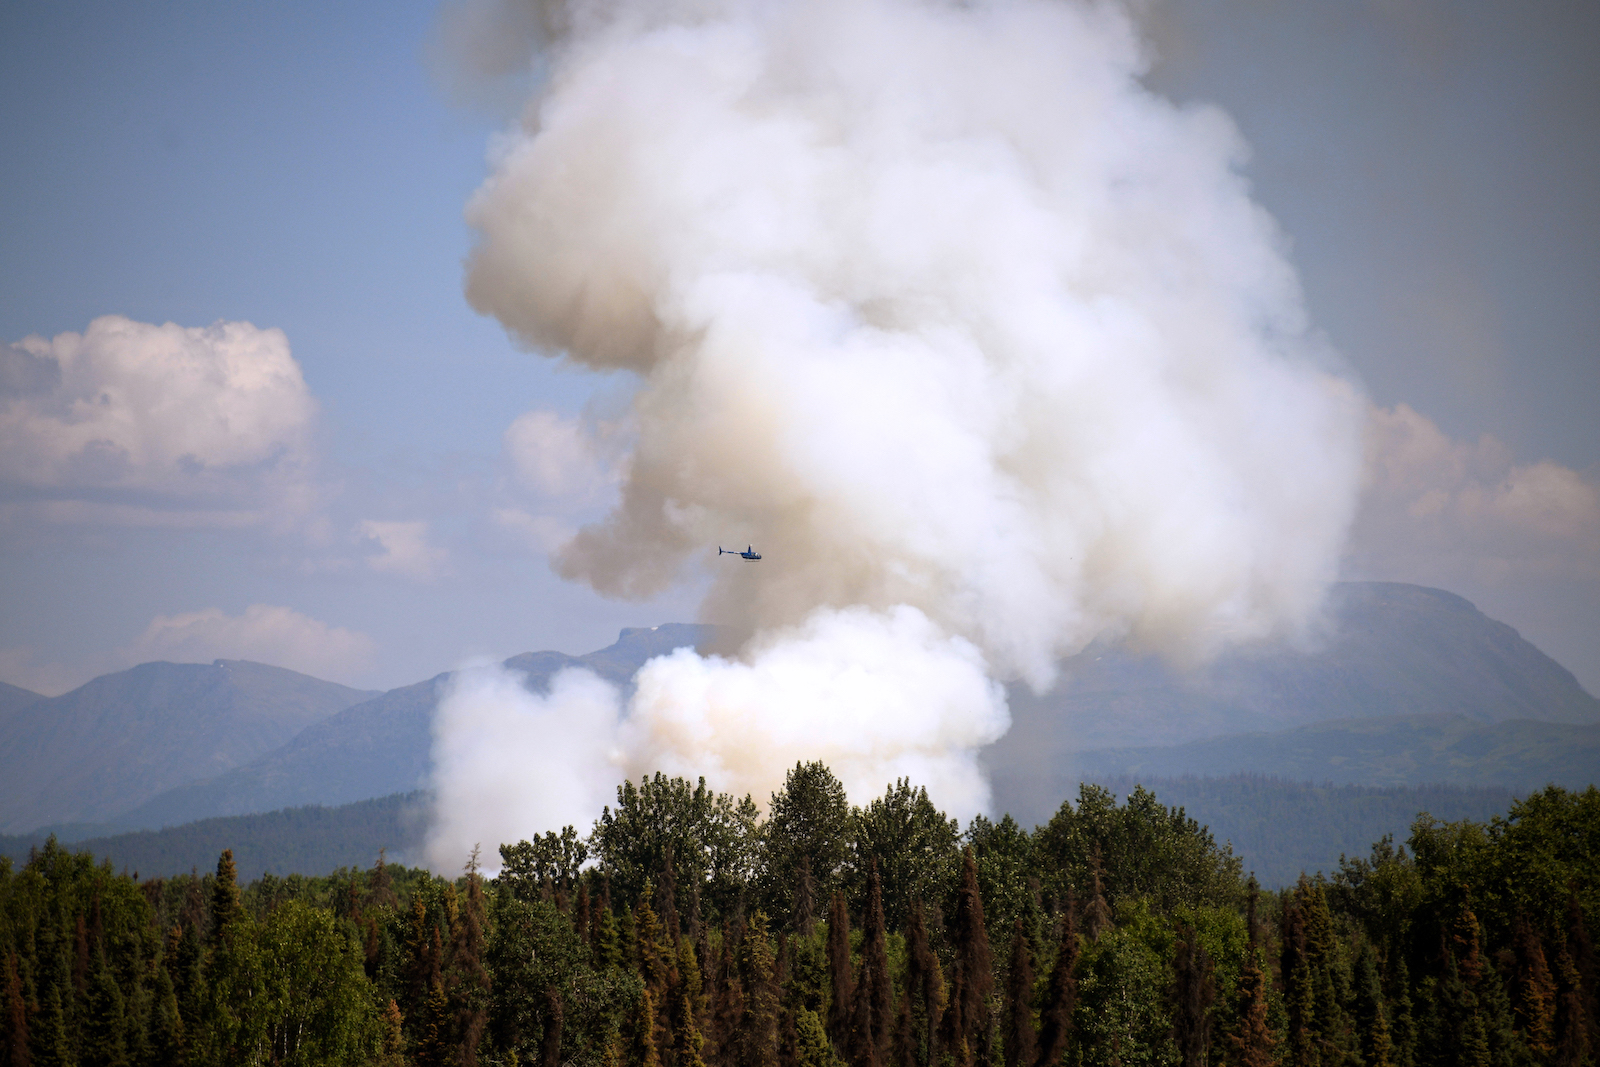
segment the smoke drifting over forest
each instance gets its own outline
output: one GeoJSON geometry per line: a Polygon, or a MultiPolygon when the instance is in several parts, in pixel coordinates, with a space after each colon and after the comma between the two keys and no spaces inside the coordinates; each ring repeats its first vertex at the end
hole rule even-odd
{"type": "Polygon", "coordinates": [[[1312,623],[1335,568],[1359,487],[1362,403],[1310,332],[1280,236],[1237,172],[1245,150],[1230,120],[1216,109],[1175,105],[1142,88],[1146,57],[1133,19],[1116,4],[1000,0],[616,1],[549,6],[521,22],[538,38],[541,92],[495,149],[491,175],[467,209],[480,240],[468,266],[467,296],[536,352],[638,377],[618,505],[556,554],[560,573],[614,596],[647,596],[715,567],[702,615],[742,636],[730,658],[681,651],[646,664],[628,701],[596,679],[567,679],[539,698],[482,669],[455,682],[437,720],[435,863],[455,867],[470,848],[593,817],[602,797],[558,801],[542,783],[591,767],[602,784],[662,768],[763,800],[797,759],[825,758],[858,801],[911,774],[950,812],[968,817],[990,801],[974,755],[1008,728],[1001,678],[1050,685],[1056,659],[1104,636],[1194,662],[1230,643],[1296,635],[1312,623]],[[717,543],[756,544],[763,562],[716,560],[717,543]]]}

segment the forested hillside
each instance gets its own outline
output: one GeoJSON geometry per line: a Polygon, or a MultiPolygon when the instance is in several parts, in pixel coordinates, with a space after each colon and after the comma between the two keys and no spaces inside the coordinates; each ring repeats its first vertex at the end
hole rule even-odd
{"type": "MultiPolygon", "coordinates": [[[[1300,873],[1334,872],[1343,855],[1364,853],[1370,842],[1388,833],[1402,840],[1419,812],[1448,821],[1485,820],[1506,810],[1515,797],[1509,789],[1448,786],[1400,787],[1330,786],[1246,774],[1220,778],[1189,777],[1166,779],[1102,777],[1096,783],[1121,798],[1142,785],[1169,806],[1182,808],[1234,851],[1267,889],[1293,885],[1300,873]]],[[[425,827],[428,794],[413,792],[331,807],[305,806],[258,814],[218,817],[158,830],[61,838],[122,868],[148,876],[170,876],[210,868],[221,849],[232,848],[241,875],[323,875],[341,867],[362,866],[382,848],[396,861],[417,853],[425,827]]],[[[0,853],[23,863],[31,849],[44,845],[46,835],[0,836],[0,853]]],[[[1015,820],[1024,825],[1047,821],[1054,810],[1046,810],[1015,820]]]]}
{"type": "MultiPolygon", "coordinates": [[[[363,866],[382,849],[398,859],[422,843],[426,797],[423,793],[398,794],[336,807],[309,806],[256,814],[213,818],[159,830],[83,838],[72,842],[73,851],[87,851],[118,868],[149,876],[170,876],[210,868],[221,850],[232,849],[241,876],[253,877],[268,873],[283,877],[293,873],[321,876],[341,867],[363,866]]],[[[45,837],[0,835],[0,853],[22,864],[31,850],[45,845],[45,837]]]]}
{"type": "Polygon", "coordinates": [[[241,890],[231,852],[210,875],[141,882],[50,842],[19,868],[0,861],[0,1064],[626,1064],[630,1065],[1249,1064],[1333,1065],[1584,1064],[1600,1046],[1600,965],[1587,930],[1600,906],[1600,791],[1545,790],[1486,823],[1418,819],[1404,848],[1384,839],[1332,876],[1266,894],[1244,879],[1239,861],[1192,820],[1137,789],[1122,804],[1092,785],[1035,831],[979,818],[964,833],[906,781],[858,808],[823,765],[797,765],[760,822],[753,803],[662,776],[626,784],[586,838],[571,828],[499,847],[499,873],[487,879],[474,856],[455,880],[380,863],[321,879],[267,877],[241,890]]]}

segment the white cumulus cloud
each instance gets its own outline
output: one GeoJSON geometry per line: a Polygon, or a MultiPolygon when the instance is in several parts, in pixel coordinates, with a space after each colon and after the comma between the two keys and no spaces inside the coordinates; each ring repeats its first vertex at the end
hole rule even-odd
{"type": "Polygon", "coordinates": [[[205,328],[147,324],[111,314],[94,320],[84,332],[30,337],[0,348],[0,481],[50,499],[87,501],[77,512],[58,509],[45,519],[118,522],[129,512],[129,494],[147,511],[151,505],[190,514],[214,509],[251,511],[258,520],[268,516],[305,508],[310,488],[311,433],[318,408],[282,331],[239,322],[219,322],[205,328]]]}
{"type": "Polygon", "coordinates": [[[330,625],[283,606],[256,604],[235,616],[216,608],[153,618],[143,633],[123,654],[132,661],[168,660],[182,662],[208,662],[218,658],[252,660],[336,681],[355,677],[370,666],[378,647],[371,637],[358,631],[330,625]]]}
{"type": "Polygon", "coordinates": [[[1593,477],[1551,461],[1519,462],[1505,444],[1489,434],[1472,441],[1453,440],[1428,418],[1402,403],[1391,409],[1372,408],[1367,424],[1367,483],[1352,542],[1354,559],[1363,571],[1413,575],[1455,588],[1455,583],[1508,580],[1538,575],[1558,575],[1573,579],[1600,579],[1600,486],[1593,477]]]}
{"type": "Polygon", "coordinates": [[[375,544],[377,552],[367,557],[368,564],[372,569],[422,580],[435,578],[445,573],[449,562],[448,550],[432,543],[429,537],[429,523],[421,520],[397,521],[365,520],[359,526],[362,536],[375,544]]]}

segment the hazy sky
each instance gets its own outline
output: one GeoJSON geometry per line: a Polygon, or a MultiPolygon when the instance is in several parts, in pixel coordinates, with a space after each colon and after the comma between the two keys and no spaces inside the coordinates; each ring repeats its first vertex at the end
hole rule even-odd
{"type": "MultiPolygon", "coordinates": [[[[447,101],[427,63],[437,17],[432,5],[124,5],[56,2],[0,6],[0,344],[0,583],[0,679],[51,693],[144,659],[254,658],[373,688],[415,682],[473,655],[600,648],[623,626],[692,618],[697,588],[643,604],[608,601],[549,572],[546,549],[609,503],[603,463],[572,451],[554,414],[603,420],[625,402],[627,381],[565,370],[518,350],[462,297],[462,260],[473,243],[462,209],[484,177],[493,133],[507,120],[489,94],[465,108],[447,101]],[[204,433],[222,411],[232,432],[204,433]]],[[[1160,58],[1149,84],[1179,100],[1211,100],[1229,111],[1254,151],[1244,170],[1289,240],[1314,319],[1366,388],[1374,406],[1372,489],[1352,544],[1347,575],[1441,584],[1512,624],[1600,692],[1600,205],[1599,7],[1587,3],[1207,1],[1156,7],[1150,29],[1160,58]]]]}

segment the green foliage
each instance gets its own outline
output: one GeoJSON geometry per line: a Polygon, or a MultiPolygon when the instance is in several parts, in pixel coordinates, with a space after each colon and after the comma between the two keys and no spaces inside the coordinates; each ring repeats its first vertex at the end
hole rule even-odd
{"type": "Polygon", "coordinates": [[[1037,899],[1039,888],[1032,836],[1007,815],[995,823],[980,815],[974,819],[966,835],[976,855],[978,882],[984,904],[986,920],[991,930],[1011,931],[1015,922],[1022,919],[1030,953],[1036,958],[1042,952],[1042,916],[1037,899]]]}
{"type": "Polygon", "coordinates": [[[960,867],[959,828],[957,821],[947,817],[932,804],[925,787],[912,787],[907,779],[900,779],[864,808],[856,810],[847,884],[852,911],[859,912],[866,906],[869,867],[876,863],[882,879],[883,912],[889,929],[903,929],[916,902],[942,903],[952,890],[960,867]]]}
{"type": "Polygon", "coordinates": [[[800,764],[773,805],[785,825],[758,827],[750,804],[663,776],[626,786],[586,842],[571,827],[505,848],[506,865],[487,893],[475,869],[454,881],[387,863],[322,877],[266,876],[241,889],[224,854],[212,873],[139,881],[49,840],[20,867],[0,861],[0,1065],[381,1064],[385,1067],[554,1063],[697,1067],[701,1064],[984,1063],[1076,1064],[1496,1065],[1583,1064],[1600,1044],[1600,961],[1589,935],[1600,877],[1600,793],[1545,789],[1484,824],[1419,816],[1406,846],[1384,837],[1330,880],[1307,879],[1265,904],[1239,882],[1239,862],[1192,819],[1136,789],[1122,806],[1092,786],[1032,833],[1007,818],[973,820],[963,856],[954,824],[903,779],[863,809],[848,809],[825,766],[800,764]],[[817,875],[857,891],[857,931],[842,890],[811,933],[770,936],[760,902],[782,876],[770,868],[818,855],[817,875]],[[682,912],[704,905],[694,937],[672,938],[651,903],[670,848],[682,912]],[[1098,880],[1105,921],[1088,924],[1098,880]],[[585,847],[599,860],[599,870],[579,871],[585,847]]]}
{"type": "Polygon", "coordinates": [[[755,874],[757,809],[749,795],[740,800],[708,789],[702,777],[693,788],[684,778],[668,778],[659,772],[652,778],[642,778],[637,787],[629,780],[618,787],[616,808],[605,807],[589,842],[603,875],[609,878],[614,899],[620,902],[635,902],[646,885],[665,869],[669,852],[677,877],[676,896],[688,900],[690,887],[698,883],[703,906],[714,916],[730,914],[755,874]]]}
{"type": "Polygon", "coordinates": [[[551,904],[540,900],[526,901],[506,895],[497,899],[487,959],[493,979],[490,1030],[493,1046],[515,1053],[521,1062],[538,1062],[548,1028],[555,1025],[549,993],[553,990],[559,999],[561,1062],[602,1063],[608,1041],[638,1009],[644,988],[638,973],[617,966],[595,965],[593,956],[567,918],[551,904]]]}
{"type": "Polygon", "coordinates": [[[1174,934],[1142,901],[1126,901],[1118,908],[1117,925],[1086,946],[1079,964],[1079,994],[1074,1020],[1084,1065],[1171,1064],[1177,1056],[1169,1034],[1171,1022],[1166,999],[1174,934]]]}
{"type": "Polygon", "coordinates": [[[771,796],[768,817],[761,830],[761,875],[758,888],[765,907],[781,928],[794,913],[801,863],[809,869],[812,914],[818,916],[838,884],[851,850],[851,810],[842,784],[822,762],[799,763],[786,774],[784,787],[771,796]]]}
{"type": "Polygon", "coordinates": [[[197,1058],[209,1063],[268,1062],[287,1065],[362,1064],[375,1059],[381,1037],[379,1010],[361,965],[362,951],[351,930],[328,912],[290,900],[261,920],[240,919],[209,962],[202,1026],[193,1044],[197,1058]]]}
{"type": "Polygon", "coordinates": [[[500,880],[507,883],[519,899],[532,900],[539,896],[545,881],[565,887],[574,885],[589,853],[587,844],[579,838],[574,828],[568,824],[559,834],[548,832],[533,839],[498,846],[502,861],[500,880]]]}

